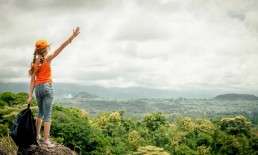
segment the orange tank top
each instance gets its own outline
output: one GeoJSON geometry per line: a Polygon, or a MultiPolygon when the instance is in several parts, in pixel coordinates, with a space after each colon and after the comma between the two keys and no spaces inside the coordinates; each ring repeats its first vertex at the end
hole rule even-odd
{"type": "MultiPolygon", "coordinates": [[[[45,83],[52,83],[52,73],[51,66],[49,66],[49,64],[45,61],[41,64],[38,74],[36,75],[35,84],[35,85],[45,83]]],[[[34,64],[34,68],[36,71],[39,66],[38,64],[34,64]]]]}

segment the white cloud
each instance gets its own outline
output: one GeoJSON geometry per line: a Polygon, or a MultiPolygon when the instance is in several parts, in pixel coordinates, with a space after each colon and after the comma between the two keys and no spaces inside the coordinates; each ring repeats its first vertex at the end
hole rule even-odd
{"type": "Polygon", "coordinates": [[[47,1],[39,7],[40,1],[33,1],[27,0],[22,3],[11,1],[0,4],[1,11],[0,40],[0,50],[1,56],[0,67],[1,73],[0,80],[6,82],[11,81],[28,81],[26,64],[30,64],[34,46],[34,42],[38,39],[45,38],[51,42],[53,50],[72,33],[72,28],[78,25],[81,27],[81,34],[52,62],[54,82],[72,82],[84,84],[96,84],[108,87],[118,87],[139,86],[157,88],[191,90],[218,90],[239,92],[243,90],[258,94],[257,65],[258,55],[257,51],[258,47],[257,29],[258,25],[257,10],[257,2],[253,0],[246,1],[242,0],[233,1],[191,0],[183,1],[175,0],[171,1],[161,0],[146,0],[134,1],[130,0],[118,1],[114,0],[108,3],[104,1],[73,1],[69,0],[57,5],[57,1],[47,1]],[[9,70],[8,74],[3,73],[9,70]]]}

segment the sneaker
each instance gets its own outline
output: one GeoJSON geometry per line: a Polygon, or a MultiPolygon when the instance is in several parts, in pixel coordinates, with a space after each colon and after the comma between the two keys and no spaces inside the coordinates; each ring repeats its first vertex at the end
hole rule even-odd
{"type": "Polygon", "coordinates": [[[37,142],[39,142],[43,141],[42,137],[40,136],[42,135],[40,135],[36,137],[37,142]]]}
{"type": "Polygon", "coordinates": [[[54,144],[53,144],[48,140],[43,142],[45,143],[43,144],[47,145],[48,148],[51,148],[55,146],[54,144]]]}

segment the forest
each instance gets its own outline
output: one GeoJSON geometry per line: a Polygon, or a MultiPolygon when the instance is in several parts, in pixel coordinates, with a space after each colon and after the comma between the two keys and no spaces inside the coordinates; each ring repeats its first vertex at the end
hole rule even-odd
{"type": "Polygon", "coordinates": [[[212,121],[227,117],[233,117],[237,115],[243,115],[252,122],[255,126],[258,122],[258,98],[252,95],[240,94],[231,94],[219,95],[213,98],[209,99],[188,99],[180,97],[178,98],[169,98],[165,99],[155,98],[150,99],[146,98],[140,99],[128,99],[106,98],[93,95],[86,92],[80,92],[72,98],[57,98],[53,101],[57,104],[67,107],[77,107],[82,109],[88,112],[90,117],[94,117],[102,113],[107,112],[111,112],[114,110],[125,110],[124,117],[127,117],[137,119],[143,119],[146,114],[151,113],[162,112],[167,116],[169,121],[175,121],[177,117],[181,116],[185,117],[198,118],[204,118],[212,121]]]}
{"type": "MultiPolygon", "coordinates": [[[[59,104],[53,104],[52,122],[51,133],[51,138],[58,143],[65,145],[78,154],[87,155],[97,155],[101,154],[110,155],[135,155],[154,154],[167,155],[171,154],[176,155],[250,155],[258,154],[258,127],[256,123],[253,123],[251,119],[237,114],[230,117],[217,118],[211,119],[181,115],[177,115],[175,119],[169,119],[169,114],[161,111],[151,111],[147,113],[140,119],[136,119],[132,117],[126,116],[127,111],[125,109],[109,111],[98,113],[91,117],[87,110],[74,107],[66,107],[59,104]]],[[[26,102],[28,97],[27,93],[2,92],[0,96],[0,144],[7,150],[18,149],[14,146],[10,146],[10,143],[6,144],[5,142],[10,142],[10,129],[17,114],[23,109],[27,107],[26,102]]],[[[31,107],[35,118],[38,109],[34,98],[31,107]]]]}

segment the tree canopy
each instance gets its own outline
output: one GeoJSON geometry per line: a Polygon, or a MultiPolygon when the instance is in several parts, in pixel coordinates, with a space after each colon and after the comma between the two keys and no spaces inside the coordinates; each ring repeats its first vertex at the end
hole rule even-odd
{"type": "MultiPolygon", "coordinates": [[[[257,126],[254,126],[246,117],[239,115],[229,118],[224,118],[213,122],[209,120],[200,118],[196,119],[189,117],[178,117],[173,121],[169,121],[167,116],[163,113],[159,112],[147,114],[142,120],[136,120],[132,118],[124,118],[125,111],[115,111],[102,113],[93,118],[89,117],[87,111],[69,106],[69,108],[54,104],[53,107],[52,119],[51,136],[55,141],[64,145],[74,150],[79,154],[91,155],[96,154],[129,154],[134,155],[139,154],[170,154],[183,155],[187,154],[206,155],[219,154],[223,155],[240,154],[258,154],[258,133],[257,126]]],[[[4,92],[0,94],[0,132],[3,137],[8,137],[14,119],[18,112],[25,108],[28,94],[20,93],[4,92]]],[[[34,98],[31,108],[35,117],[38,111],[34,98]]]]}

